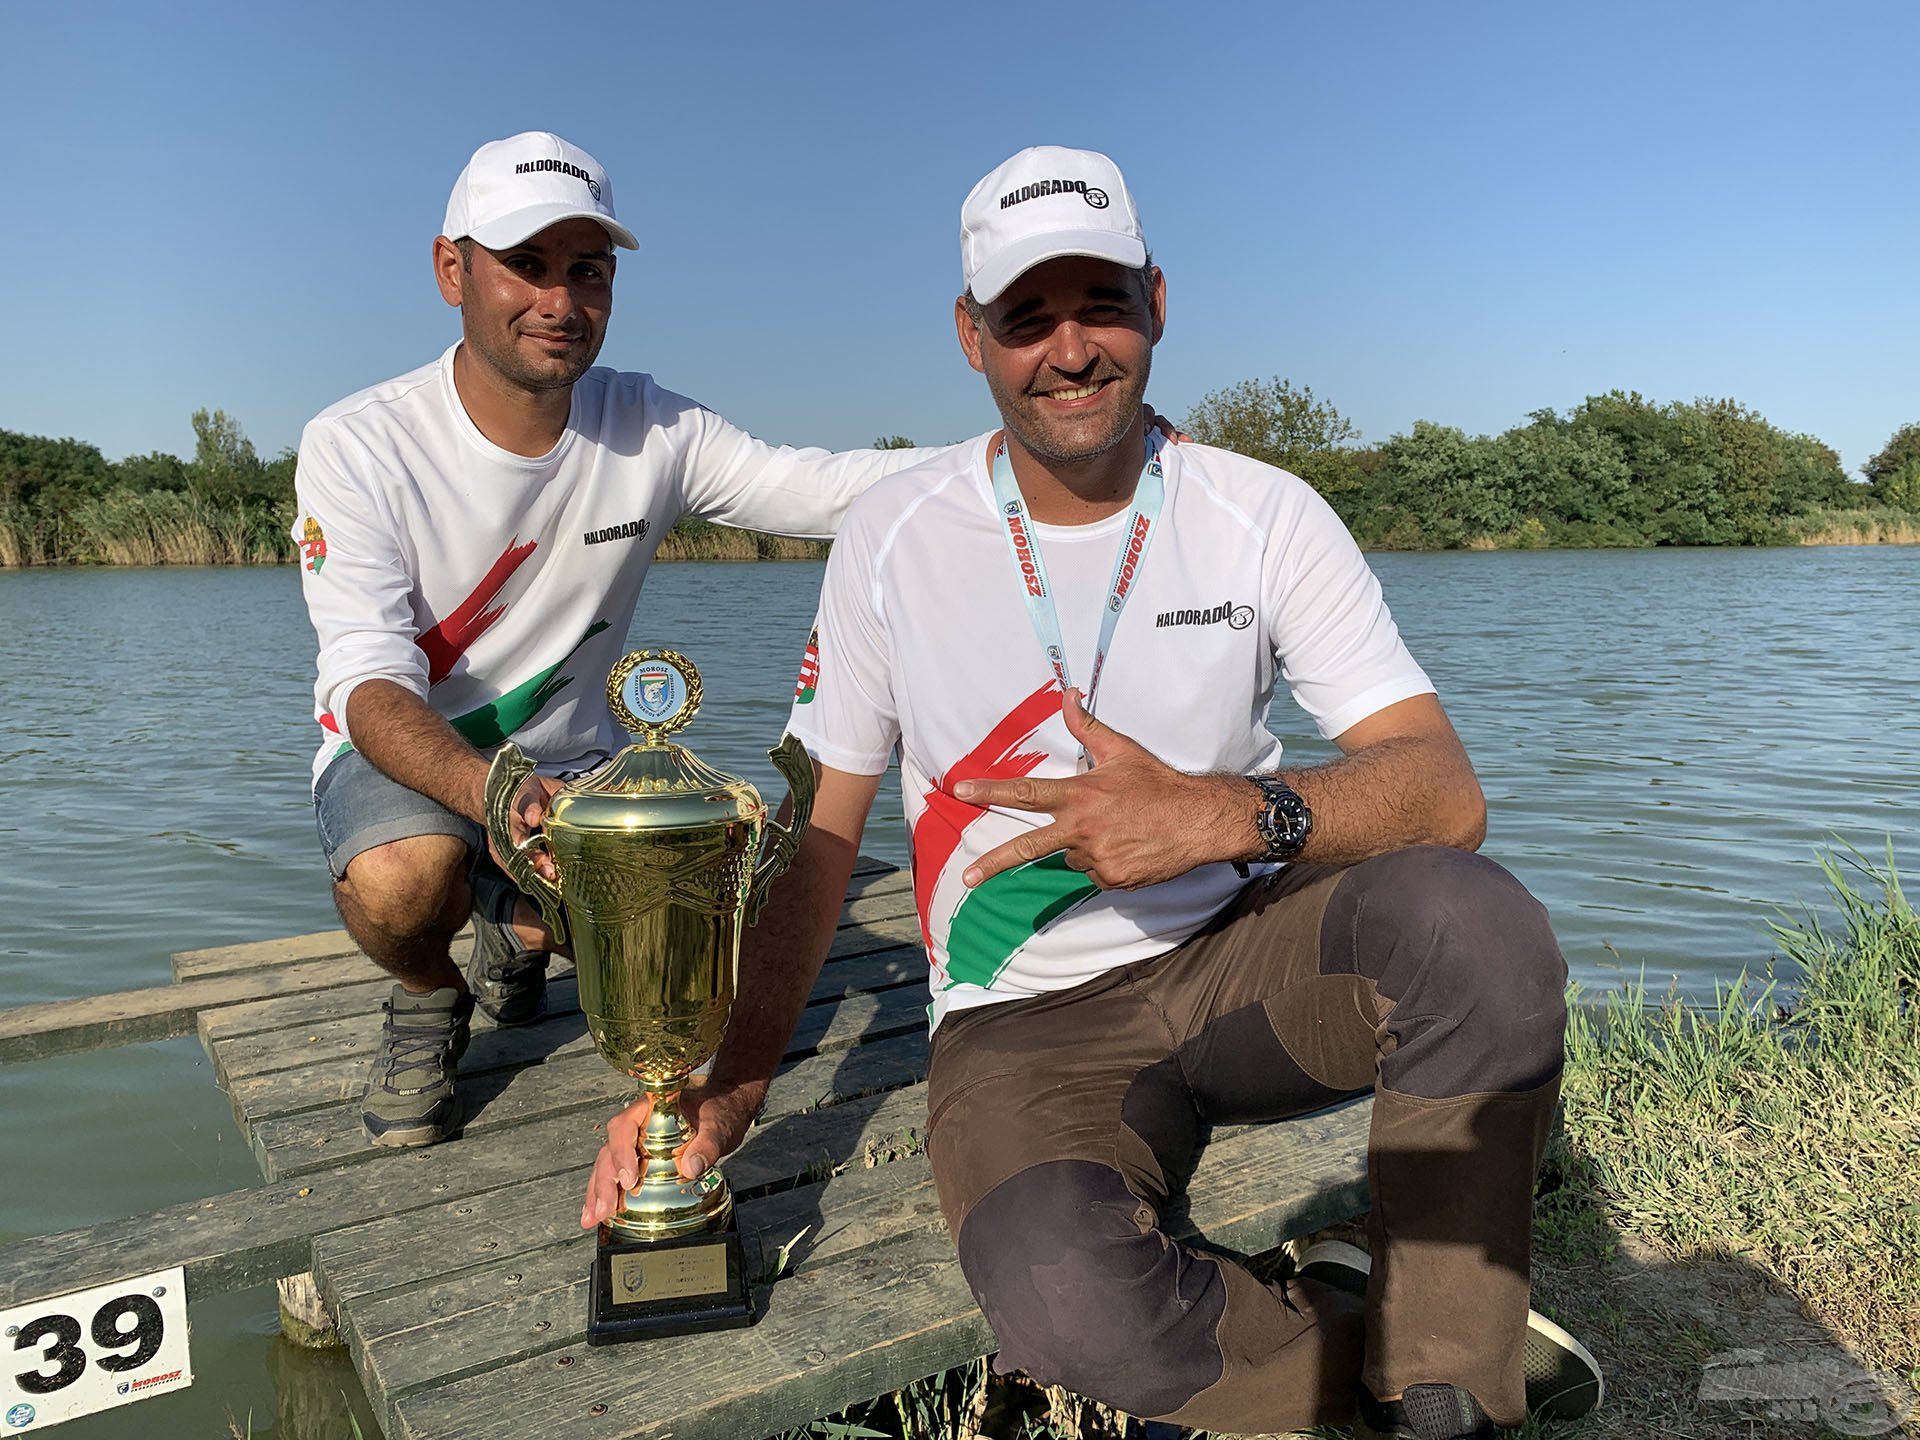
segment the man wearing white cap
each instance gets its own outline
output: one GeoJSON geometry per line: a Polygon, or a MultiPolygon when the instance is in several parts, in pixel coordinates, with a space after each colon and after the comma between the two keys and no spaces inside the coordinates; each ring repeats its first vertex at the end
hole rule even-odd
{"type": "MultiPolygon", "coordinates": [[[[1163,447],[1138,413],[1167,304],[1124,179],[1106,156],[1045,146],[1021,152],[980,181],[963,206],[958,342],[993,394],[1003,427],[875,486],[852,505],[834,550],[790,723],[821,767],[812,825],[742,958],[739,1006],[711,1077],[684,1097],[696,1127],[680,1166],[695,1175],[744,1137],[824,958],[878,778],[898,748],[932,993],[928,1150],[963,1270],[999,1341],[998,1363],[1167,1424],[1258,1434],[1360,1418],[1378,1434],[1436,1440],[1489,1434],[1532,1409],[1578,1415],[1599,1402],[1600,1372],[1577,1342],[1527,1307],[1532,1182],[1559,1088],[1565,968],[1543,910],[1508,872],[1476,855],[1486,813],[1474,772],[1425,674],[1407,652],[1364,558],[1329,507],[1298,477],[1207,446],[1163,447]],[[1318,1245],[1274,1285],[1161,1229],[1209,1125],[1294,1116],[1372,1089],[1370,1252],[1318,1245]],[[1320,767],[1286,767],[1265,719],[1277,679],[1344,756],[1320,767]]],[[[581,1219],[597,1224],[632,1177],[643,1102],[610,1123],[581,1219]]]]}
{"type": "Polygon", "coordinates": [[[462,337],[434,362],[330,406],[306,426],[299,449],[296,521],[304,593],[319,642],[314,716],[322,732],[312,771],[317,825],[348,932],[396,980],[362,1115],[375,1144],[418,1145],[444,1138],[458,1117],[453,1081],[475,999],[503,1024],[531,1020],[544,992],[547,936],[533,911],[488,861],[481,819],[487,753],[510,736],[540,764],[521,801],[533,819],[561,778],[591,768],[624,742],[602,695],[655,548],[682,515],[790,535],[829,536],[851,498],[883,475],[937,452],[800,450],[768,446],[645,375],[591,368],[606,334],[618,248],[636,249],[633,233],[616,218],[610,181],[594,157],[553,134],[533,132],[481,146],[456,180],[432,258],[441,296],[461,311],[462,337]],[[473,915],[477,942],[465,977],[449,956],[449,939],[473,915]]]}

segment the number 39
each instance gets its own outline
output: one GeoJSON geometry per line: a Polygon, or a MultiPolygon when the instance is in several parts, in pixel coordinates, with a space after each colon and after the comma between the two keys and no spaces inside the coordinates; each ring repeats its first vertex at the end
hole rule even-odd
{"type": "MultiPolygon", "coordinates": [[[[160,1349],[164,1333],[163,1313],[153,1299],[141,1294],[131,1294],[108,1300],[94,1313],[90,1328],[94,1346],[110,1352],[133,1346],[129,1354],[103,1354],[96,1359],[101,1370],[124,1373],[147,1363],[160,1349]],[[123,1326],[122,1321],[131,1318],[133,1324],[123,1326]]],[[[40,1356],[37,1369],[17,1373],[14,1379],[27,1394],[48,1395],[76,1382],[86,1369],[88,1355],[81,1347],[82,1326],[77,1319],[61,1312],[41,1316],[21,1326],[13,1344],[16,1351],[35,1349],[51,1339],[52,1347],[40,1356]],[[52,1373],[44,1373],[49,1364],[56,1366],[52,1373]]]]}

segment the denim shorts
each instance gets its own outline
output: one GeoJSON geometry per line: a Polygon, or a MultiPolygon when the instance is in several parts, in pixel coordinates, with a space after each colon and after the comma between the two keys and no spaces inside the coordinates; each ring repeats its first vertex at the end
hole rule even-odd
{"type": "Polygon", "coordinates": [[[335,760],[322,772],[314,792],[316,828],[333,879],[343,879],[349,863],[362,852],[386,843],[418,835],[443,834],[459,837],[476,856],[487,854],[483,827],[385,775],[355,749],[335,760]]]}

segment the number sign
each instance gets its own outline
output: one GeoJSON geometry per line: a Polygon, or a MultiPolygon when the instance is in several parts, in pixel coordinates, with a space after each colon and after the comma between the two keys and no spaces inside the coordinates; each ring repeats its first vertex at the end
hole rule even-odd
{"type": "Polygon", "coordinates": [[[59,1422],[183,1388],[192,1383],[183,1267],[16,1306],[0,1312],[0,1438],[43,1430],[59,1422]]]}

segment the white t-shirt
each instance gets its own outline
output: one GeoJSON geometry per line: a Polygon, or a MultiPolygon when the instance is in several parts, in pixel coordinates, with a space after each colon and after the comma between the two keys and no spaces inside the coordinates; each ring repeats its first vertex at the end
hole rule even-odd
{"type": "MultiPolygon", "coordinates": [[[[996,876],[970,892],[959,878],[968,863],[1047,816],[964,804],[946,792],[962,778],[1073,775],[1079,752],[1061,717],[1061,693],[1030,620],[991,490],[989,434],[876,485],[851,506],[833,550],[789,725],[820,763],[855,774],[879,774],[898,746],[918,910],[931,964],[934,1025],[950,1010],[1064,989],[1180,944],[1229,901],[1244,881],[1224,862],[1142,890],[1103,892],[1056,855],[996,876]]],[[[1213,447],[1185,443],[1163,449],[1166,489],[1162,513],[1116,631],[1097,699],[1097,716],[1181,771],[1245,773],[1275,769],[1282,747],[1265,722],[1277,678],[1329,738],[1388,705],[1434,689],[1404,646],[1366,561],[1331,507],[1294,475],[1213,447]]],[[[1035,524],[1074,683],[1085,685],[1126,511],[1097,523],[1066,527],[1035,524]]]]}
{"type": "Polygon", "coordinates": [[[511,737],[549,774],[589,768],[627,742],[604,701],[605,678],[621,652],[646,570],[661,539],[683,514],[780,534],[825,538],[835,530],[848,501],[874,481],[937,451],[829,451],[769,446],[645,375],[592,368],[575,384],[567,429],[548,455],[520,457],[487,441],[466,413],[452,382],[455,345],[431,364],[342,400],[306,425],[299,448],[293,538],[299,546],[303,591],[319,642],[314,715],[323,732],[313,779],[351,746],[345,707],[354,688],[374,677],[394,681],[422,697],[483,752],[511,737]]]}

